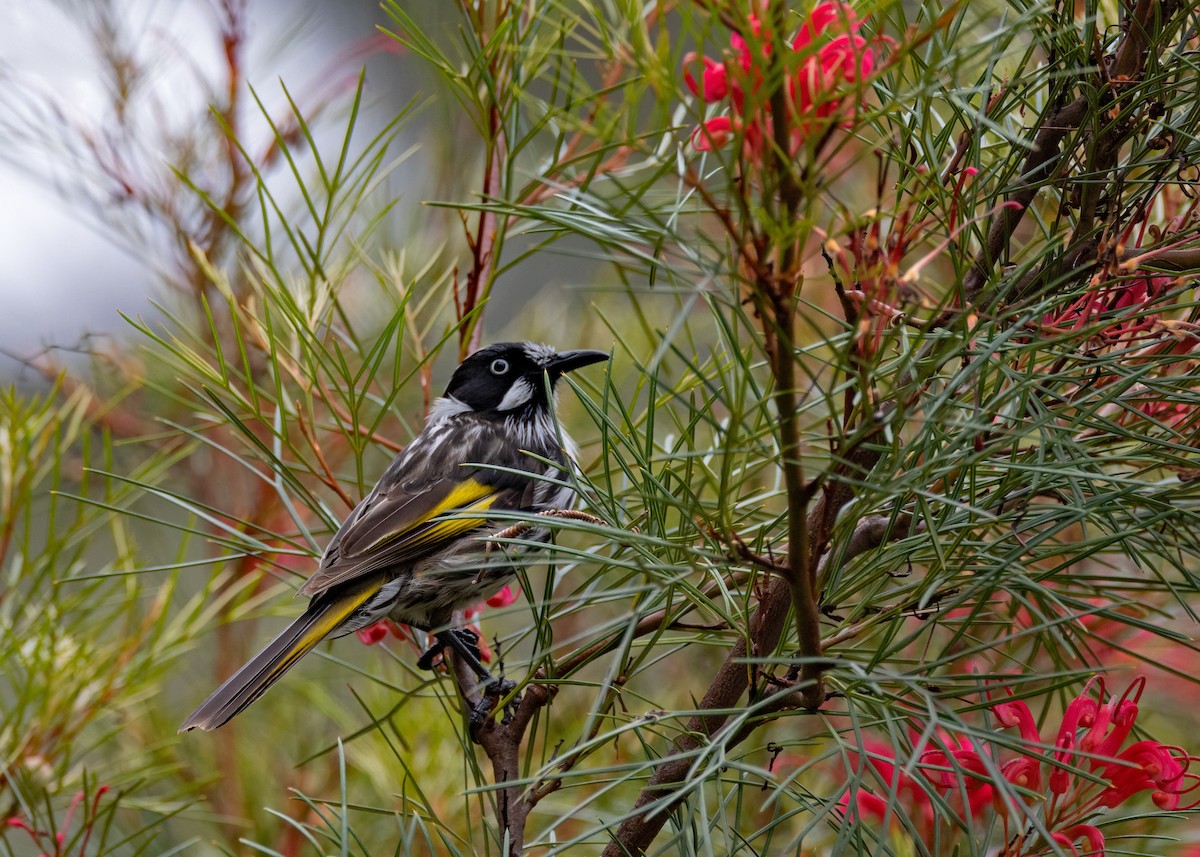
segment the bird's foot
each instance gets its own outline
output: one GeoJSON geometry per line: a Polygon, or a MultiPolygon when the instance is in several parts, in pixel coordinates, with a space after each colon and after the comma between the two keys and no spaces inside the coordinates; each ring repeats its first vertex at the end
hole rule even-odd
{"type": "Polygon", "coordinates": [[[479,637],[474,630],[467,628],[452,628],[435,635],[434,641],[429,647],[417,660],[417,666],[424,670],[434,670],[438,659],[448,647],[452,649],[466,657],[468,663],[473,667],[481,661],[481,653],[478,645],[479,637]]]}
{"type": "MultiPolygon", "coordinates": [[[[449,648],[475,672],[479,682],[477,688],[481,698],[468,709],[468,721],[471,734],[477,741],[481,730],[486,728],[500,700],[512,694],[517,684],[503,677],[503,660],[499,662],[501,676],[493,676],[481,662],[478,633],[468,628],[458,628],[439,632],[434,643],[416,662],[421,669],[434,669],[436,660],[449,648]]],[[[514,696],[505,704],[501,723],[505,724],[512,720],[521,696],[514,696]]]]}

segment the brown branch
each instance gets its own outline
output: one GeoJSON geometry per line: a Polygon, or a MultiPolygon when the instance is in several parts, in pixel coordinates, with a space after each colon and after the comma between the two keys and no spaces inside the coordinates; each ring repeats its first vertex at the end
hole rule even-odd
{"type": "MultiPolygon", "coordinates": [[[[800,679],[806,706],[815,710],[823,702],[822,669],[815,657],[820,653],[818,597],[815,574],[808,561],[810,534],[805,511],[813,491],[805,482],[798,411],[795,337],[796,305],[800,280],[798,238],[788,237],[780,250],[778,276],[767,278],[760,275],[755,283],[756,303],[770,302],[771,315],[761,318],[774,382],[772,396],[779,422],[780,458],[787,501],[788,539],[788,571],[784,576],[794,611],[801,658],[800,679]]],[[[788,4],[776,0],[770,7],[773,48],[768,61],[773,142],[767,167],[777,181],[780,206],[779,224],[786,229],[796,222],[802,200],[796,165],[789,155],[793,119],[787,90],[789,83],[783,61],[789,50],[784,38],[788,4]]],[[[764,200],[774,195],[770,189],[764,188],[764,200]]]]}
{"type": "Polygon", "coordinates": [[[1166,271],[1181,272],[1193,272],[1200,267],[1200,248],[1180,248],[1157,250],[1145,250],[1137,247],[1121,248],[1117,255],[1122,271],[1129,272],[1150,266],[1166,271]]]}
{"type": "MultiPolygon", "coordinates": [[[[496,791],[496,816],[503,836],[507,838],[509,857],[519,857],[523,852],[527,816],[536,803],[534,792],[521,785],[503,785],[520,779],[520,755],[525,733],[537,711],[549,703],[557,692],[557,686],[533,683],[526,686],[520,699],[498,719],[492,714],[481,722],[471,724],[471,737],[482,749],[492,764],[494,782],[499,787],[496,791]]],[[[458,687],[468,716],[479,710],[484,698],[479,691],[478,680],[472,668],[453,653],[449,653],[454,678],[458,687]]],[[[487,698],[499,702],[494,694],[487,698]]]]}
{"type": "MultiPolygon", "coordinates": [[[[782,638],[792,600],[789,581],[776,576],[751,618],[748,629],[754,647],[748,651],[745,637],[739,638],[714,677],[699,706],[699,713],[690,719],[684,732],[675,741],[670,755],[655,771],[633,805],[634,812],[659,801],[670,788],[685,778],[691,766],[690,755],[702,746],[702,738],[714,735],[729,720],[726,713],[704,713],[735,709],[750,686],[755,667],[744,662],[748,655],[763,657],[774,651],[782,638]]],[[[805,564],[809,575],[816,569],[823,546],[829,542],[838,512],[855,496],[852,484],[832,478],[807,515],[807,527],[812,536],[805,564]]],[[[624,820],[604,852],[605,857],[618,857],[641,853],[648,848],[669,815],[664,810],[651,817],[641,814],[632,814],[624,820]]],[[[836,475],[860,477],[874,467],[880,454],[871,447],[860,446],[851,459],[836,467],[836,475]]],[[[803,675],[788,687],[803,694],[803,703],[807,708],[812,686],[803,675]]],[[[745,730],[725,741],[726,748],[731,748],[751,734],[745,730]]],[[[818,626],[814,623],[818,650],[810,660],[817,661],[822,652],[818,626]]]]}
{"type": "Polygon", "coordinates": [[[789,565],[780,563],[768,556],[764,556],[753,551],[737,533],[722,534],[710,526],[704,524],[698,520],[697,523],[716,541],[724,542],[730,546],[729,557],[752,565],[765,570],[782,575],[790,574],[792,569],[789,565]]]}
{"type": "MultiPolygon", "coordinates": [[[[1042,122],[1008,203],[990,222],[986,245],[980,251],[962,282],[963,299],[968,305],[976,302],[996,263],[1005,256],[1012,236],[1043,183],[1050,175],[1059,158],[1059,148],[1063,140],[1076,129],[1089,112],[1090,102],[1086,96],[1081,96],[1065,106],[1054,111],[1042,122]]],[[[948,313],[938,319],[937,324],[944,324],[951,318],[948,313]]]]}

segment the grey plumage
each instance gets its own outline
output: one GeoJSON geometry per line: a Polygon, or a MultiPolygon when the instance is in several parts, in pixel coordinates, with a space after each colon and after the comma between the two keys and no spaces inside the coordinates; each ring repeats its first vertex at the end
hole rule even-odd
{"type": "MultiPolygon", "coordinates": [[[[569,508],[575,501],[573,489],[560,484],[569,477],[567,452],[559,446],[556,433],[537,432],[518,445],[502,420],[470,410],[459,410],[437,405],[424,431],[394,460],[372,492],[352,512],[327,547],[317,572],[305,583],[298,594],[316,596],[348,580],[379,570],[387,570],[391,579],[381,592],[338,629],[336,636],[346,635],[385,617],[426,630],[448,623],[453,611],[481,601],[505,585],[514,574],[504,551],[490,551],[486,569],[483,565],[486,541],[479,537],[458,539],[435,553],[427,553],[410,539],[387,541],[400,522],[418,518],[445,501],[449,493],[468,479],[487,485],[497,496],[489,510],[536,513],[555,508],[569,508]]],[[[483,537],[508,525],[511,521],[490,521],[477,529],[483,537]]],[[[523,534],[523,541],[544,540],[549,534],[543,527],[523,534]]]]}

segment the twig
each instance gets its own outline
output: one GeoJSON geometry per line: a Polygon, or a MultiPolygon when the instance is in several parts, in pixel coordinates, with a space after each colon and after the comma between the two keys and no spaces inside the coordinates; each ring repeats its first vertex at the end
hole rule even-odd
{"type": "MultiPolygon", "coordinates": [[[[968,304],[976,303],[996,263],[1006,255],[1009,241],[1036,194],[1051,176],[1060,156],[1060,146],[1065,138],[1079,129],[1082,121],[1115,100],[1115,88],[1109,87],[1102,105],[1098,108],[1092,95],[1084,94],[1062,107],[1051,111],[1041,123],[1014,190],[1008,198],[1014,205],[1000,211],[991,221],[986,242],[963,280],[962,288],[964,301],[968,304]]],[[[1137,7],[1126,22],[1125,33],[1110,71],[1110,78],[1121,82],[1122,87],[1131,85],[1141,73],[1145,62],[1149,28],[1154,23],[1169,20],[1175,3],[1156,0],[1139,0],[1137,7]]],[[[1114,135],[1108,144],[1097,140],[1098,145],[1115,144],[1114,154],[1127,137],[1128,132],[1114,135]]],[[[1077,267],[1085,260],[1076,244],[1076,252],[1068,255],[1070,264],[1077,267]]],[[[958,309],[945,312],[935,322],[935,326],[948,324],[958,309]]],[[[1095,190],[1088,193],[1096,193],[1103,183],[1095,182],[1095,190]]]]}
{"type": "MultiPolygon", "coordinates": [[[[928,618],[930,608],[923,608],[912,601],[901,604],[886,605],[880,608],[869,617],[846,627],[822,639],[822,650],[827,650],[857,637],[884,621],[906,614],[916,618],[928,618]]],[[[935,605],[941,599],[956,594],[959,590],[958,586],[938,590],[925,600],[935,605]]]]}
{"type": "MultiPolygon", "coordinates": [[[[650,613],[640,619],[631,633],[624,630],[610,637],[593,644],[555,663],[555,675],[562,677],[566,677],[601,655],[613,650],[624,638],[637,639],[660,629],[671,615],[665,608],[650,613]]],[[[724,581],[712,581],[700,591],[706,597],[711,597],[717,594],[730,584],[738,586],[750,579],[751,573],[743,571],[731,573],[724,581]]],[[[685,606],[675,615],[682,615],[690,610],[691,606],[685,606]]],[[[537,678],[546,678],[544,672],[539,670],[537,678]]]]}
{"type": "Polygon", "coordinates": [[[753,551],[737,533],[722,534],[712,527],[698,520],[697,523],[716,541],[728,543],[732,549],[729,554],[730,558],[740,560],[771,572],[783,575],[791,574],[791,566],[779,563],[770,557],[761,555],[753,551]]]}
{"type": "MultiPolygon", "coordinates": [[[[531,530],[535,529],[540,525],[530,522],[518,522],[503,529],[489,536],[485,548],[485,556],[491,553],[497,544],[504,541],[518,538],[531,530]]],[[[585,512],[569,509],[549,509],[537,513],[536,517],[549,517],[581,521],[599,526],[610,526],[607,522],[600,518],[585,512]]]]}
{"type": "Polygon", "coordinates": [[[320,444],[314,434],[310,430],[304,418],[302,409],[298,401],[296,407],[297,423],[302,434],[312,450],[323,473],[322,482],[328,487],[335,492],[348,508],[353,509],[356,504],[342,486],[333,473],[325,457],[320,444]]]}

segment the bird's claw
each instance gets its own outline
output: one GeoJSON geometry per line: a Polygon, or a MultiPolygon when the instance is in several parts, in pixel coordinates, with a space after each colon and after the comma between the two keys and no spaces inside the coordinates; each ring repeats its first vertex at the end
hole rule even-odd
{"type": "Polygon", "coordinates": [[[455,628],[438,634],[431,645],[420,656],[417,661],[417,666],[423,670],[435,670],[435,660],[443,654],[446,648],[452,648],[450,644],[445,641],[443,635],[451,635],[457,638],[462,647],[474,655],[475,662],[479,662],[481,655],[478,644],[479,636],[475,631],[469,628],[455,628]]]}
{"type": "MultiPolygon", "coordinates": [[[[480,700],[472,705],[468,713],[469,726],[473,735],[477,735],[487,724],[500,700],[510,695],[517,687],[516,682],[503,678],[488,680],[481,688],[482,696],[480,700]]],[[[511,721],[521,700],[520,694],[514,696],[505,704],[501,723],[506,724],[511,721]]]]}

